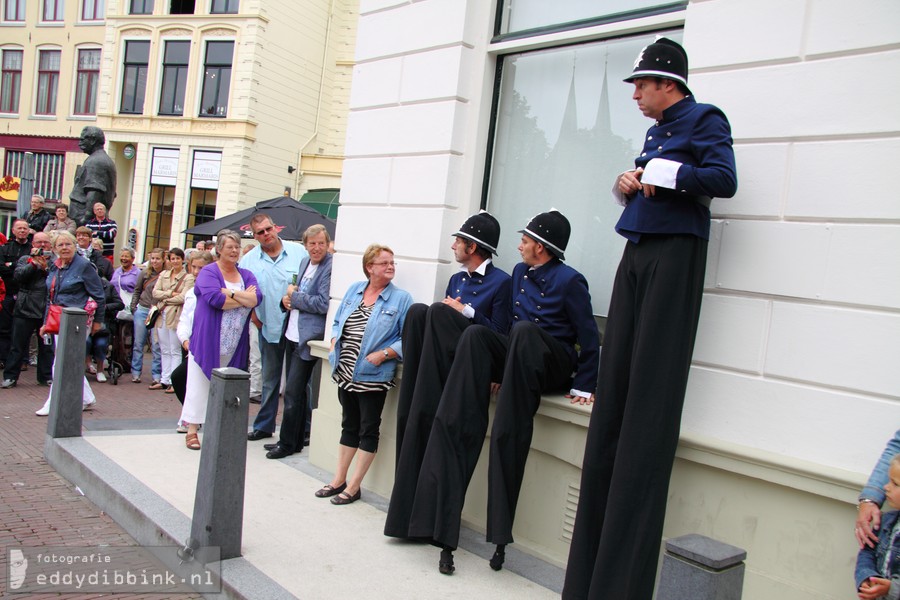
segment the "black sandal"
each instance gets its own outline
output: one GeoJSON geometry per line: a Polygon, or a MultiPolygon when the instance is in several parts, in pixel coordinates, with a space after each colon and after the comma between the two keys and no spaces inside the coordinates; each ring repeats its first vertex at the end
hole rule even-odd
{"type": "Polygon", "coordinates": [[[500,571],[505,561],[505,544],[497,545],[496,549],[492,557],[489,562],[491,568],[496,571],[500,571]]]}
{"type": "Polygon", "coordinates": [[[446,575],[452,575],[455,570],[453,554],[452,549],[444,548],[441,552],[439,563],[439,573],[446,575]]]}
{"type": "Polygon", "coordinates": [[[315,496],[319,498],[326,498],[342,493],[346,488],[346,482],[341,485],[335,488],[329,484],[325,486],[319,490],[315,492],[315,496]]]}
{"type": "MultiPolygon", "coordinates": [[[[330,502],[334,505],[345,505],[353,503],[361,498],[361,487],[356,493],[352,495],[348,495],[346,491],[342,491],[338,496],[332,498],[330,502]]],[[[346,484],[343,486],[346,487],[346,484]]]]}

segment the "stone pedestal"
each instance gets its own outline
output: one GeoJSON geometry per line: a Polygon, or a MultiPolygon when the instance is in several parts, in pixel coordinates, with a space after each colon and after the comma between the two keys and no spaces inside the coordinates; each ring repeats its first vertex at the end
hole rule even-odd
{"type": "Polygon", "coordinates": [[[195,548],[195,554],[202,562],[206,562],[204,548],[216,547],[221,550],[221,560],[241,556],[242,527],[249,405],[249,373],[233,368],[213,369],[203,438],[189,545],[195,548]]]}
{"type": "Polygon", "coordinates": [[[656,600],[740,600],[742,593],[746,552],[742,549],[695,533],[667,540],[656,600]]]}

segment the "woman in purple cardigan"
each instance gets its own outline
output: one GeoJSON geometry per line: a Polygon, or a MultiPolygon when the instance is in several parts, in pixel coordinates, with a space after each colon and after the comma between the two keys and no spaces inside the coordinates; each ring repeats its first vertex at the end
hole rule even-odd
{"type": "Polygon", "coordinates": [[[261,293],[257,288],[257,281],[252,272],[237,267],[241,254],[241,238],[235,231],[223,230],[217,234],[216,249],[217,261],[204,267],[197,276],[194,287],[197,298],[189,350],[186,391],[181,420],[189,424],[185,442],[188,449],[200,450],[200,443],[197,433],[199,427],[205,420],[212,369],[227,366],[246,370],[249,354],[249,333],[248,326],[250,311],[261,301],[261,293]]]}

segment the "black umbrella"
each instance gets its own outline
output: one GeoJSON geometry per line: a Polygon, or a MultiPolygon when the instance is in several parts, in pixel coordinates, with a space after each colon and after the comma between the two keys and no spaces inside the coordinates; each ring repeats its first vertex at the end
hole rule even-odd
{"type": "Polygon", "coordinates": [[[218,219],[200,224],[185,230],[186,234],[214,236],[222,229],[232,229],[247,237],[252,237],[252,232],[250,228],[250,220],[255,214],[264,213],[270,216],[279,230],[279,234],[282,239],[293,240],[299,240],[306,229],[315,224],[320,224],[324,225],[330,236],[334,236],[335,222],[311,208],[300,203],[295,199],[285,196],[282,196],[259,202],[255,206],[218,219]]]}

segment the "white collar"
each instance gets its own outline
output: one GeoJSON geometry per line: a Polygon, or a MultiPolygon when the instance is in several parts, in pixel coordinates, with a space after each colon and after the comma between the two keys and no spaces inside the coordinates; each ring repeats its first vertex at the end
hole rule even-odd
{"type": "MultiPolygon", "coordinates": [[[[491,258],[487,258],[472,272],[483,276],[485,275],[487,267],[492,262],[491,258]]],[[[464,272],[469,273],[469,272],[465,265],[461,265],[459,270],[464,272]]]]}

